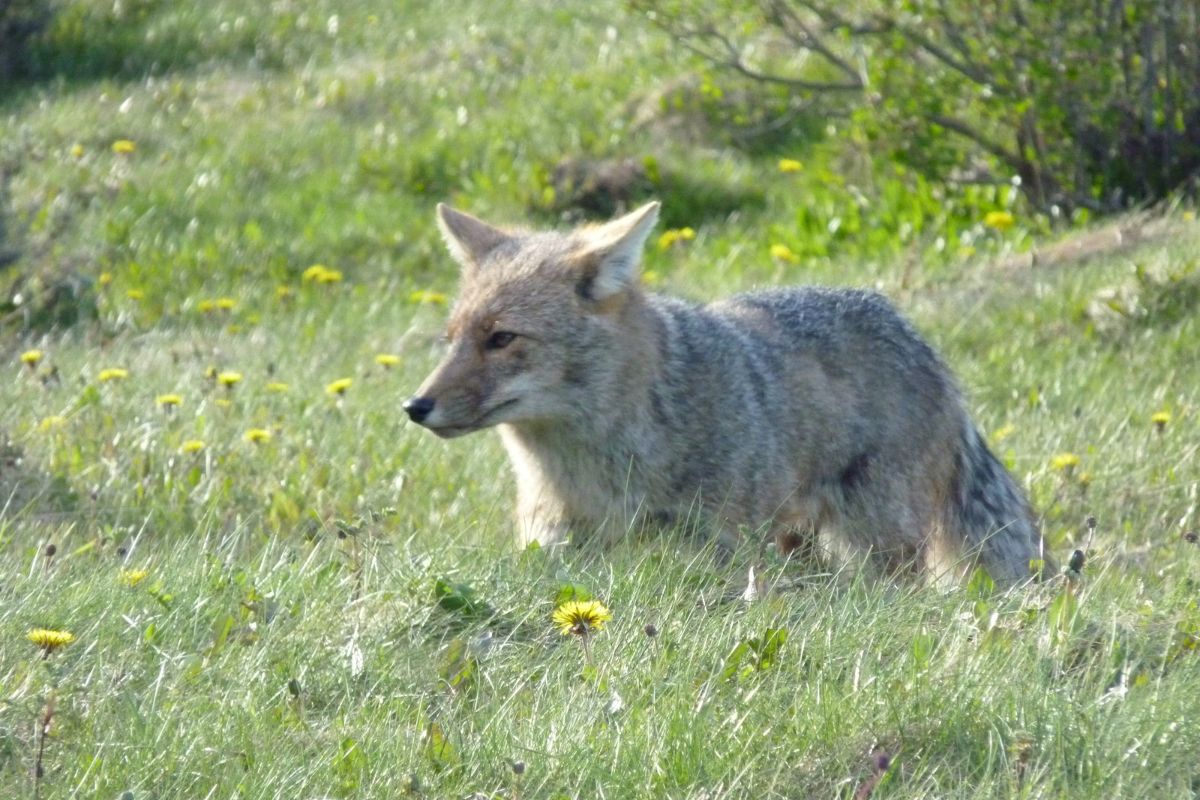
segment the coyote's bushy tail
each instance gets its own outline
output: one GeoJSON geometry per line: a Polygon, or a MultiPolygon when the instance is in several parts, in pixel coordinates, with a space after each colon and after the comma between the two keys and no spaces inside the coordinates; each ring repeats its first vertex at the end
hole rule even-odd
{"type": "Polygon", "coordinates": [[[1049,556],[1044,552],[1043,541],[1027,501],[1012,477],[990,450],[973,424],[965,421],[952,500],[953,526],[962,533],[968,553],[974,555],[997,584],[1010,585],[1045,573],[1049,566],[1049,556]]]}

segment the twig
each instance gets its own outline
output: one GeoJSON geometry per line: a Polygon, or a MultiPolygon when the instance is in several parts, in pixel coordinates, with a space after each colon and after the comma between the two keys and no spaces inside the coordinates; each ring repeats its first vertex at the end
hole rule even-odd
{"type": "Polygon", "coordinates": [[[34,790],[34,800],[38,800],[40,793],[40,786],[44,771],[43,765],[46,739],[54,714],[54,695],[50,694],[43,714],[38,722],[36,731],[37,749],[33,770],[34,790]]]}

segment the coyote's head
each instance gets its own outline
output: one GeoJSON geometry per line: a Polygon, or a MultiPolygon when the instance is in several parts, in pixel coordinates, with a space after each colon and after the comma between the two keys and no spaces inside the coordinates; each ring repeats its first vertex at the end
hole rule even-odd
{"type": "Polygon", "coordinates": [[[439,365],[403,407],[411,419],[447,439],[501,423],[529,422],[571,415],[611,389],[623,354],[619,352],[625,313],[638,295],[640,255],[646,239],[656,222],[659,206],[655,201],[604,225],[582,228],[570,233],[509,233],[444,205],[438,205],[438,223],[450,252],[462,266],[460,290],[445,331],[449,350],[439,365]]]}

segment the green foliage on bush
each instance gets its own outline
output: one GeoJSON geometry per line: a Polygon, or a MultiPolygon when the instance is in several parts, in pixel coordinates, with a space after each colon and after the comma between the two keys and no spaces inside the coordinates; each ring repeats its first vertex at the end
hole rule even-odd
{"type": "Polygon", "coordinates": [[[0,91],[9,82],[22,76],[27,72],[29,46],[39,32],[43,30],[51,16],[50,4],[45,0],[0,0],[0,91]]]}
{"type": "Polygon", "coordinates": [[[854,6],[821,0],[762,0],[749,6],[718,0],[701,7],[657,0],[634,0],[633,5],[667,28],[677,39],[712,62],[761,86],[768,99],[777,96],[781,86],[800,102],[840,115],[851,114],[858,129],[894,157],[934,180],[962,183],[1015,181],[1035,207],[1058,214],[1079,209],[1109,211],[1163,197],[1191,182],[1200,168],[1200,55],[1193,43],[1200,40],[1200,10],[1192,0],[1069,0],[1053,3],[1021,1],[987,4],[930,0],[867,0],[854,6]]]}

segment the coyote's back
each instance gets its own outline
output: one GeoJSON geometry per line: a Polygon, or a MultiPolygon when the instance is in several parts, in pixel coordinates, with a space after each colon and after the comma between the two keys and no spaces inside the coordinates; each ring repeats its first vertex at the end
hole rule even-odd
{"type": "Polygon", "coordinates": [[[509,234],[462,213],[439,206],[439,220],[451,250],[463,265],[462,288],[449,323],[450,352],[405,408],[414,420],[446,438],[498,424],[517,477],[521,536],[551,544],[572,535],[619,535],[635,524],[699,518],[729,543],[748,530],[769,532],[788,550],[832,536],[868,552],[889,570],[917,564],[939,573],[978,561],[1000,582],[1013,583],[1030,575],[1030,563],[1041,557],[1039,535],[1021,491],[989,451],[971,422],[950,373],[932,350],[882,296],[867,291],[797,288],[743,294],[704,307],[641,292],[638,268],[641,248],[657,217],[656,203],[605,225],[565,234],[509,234]]]}

